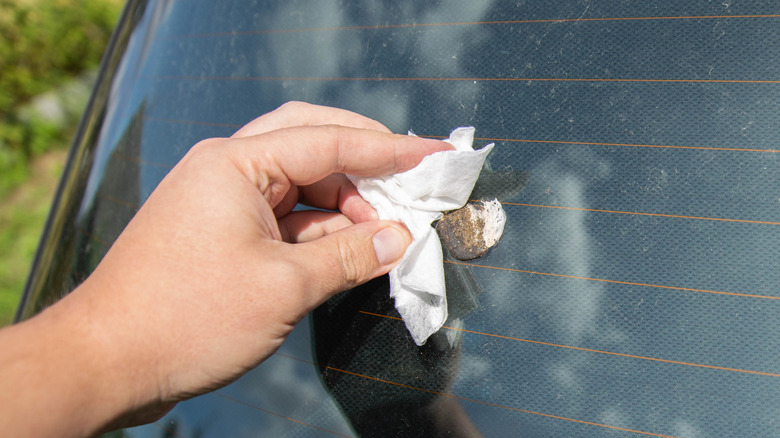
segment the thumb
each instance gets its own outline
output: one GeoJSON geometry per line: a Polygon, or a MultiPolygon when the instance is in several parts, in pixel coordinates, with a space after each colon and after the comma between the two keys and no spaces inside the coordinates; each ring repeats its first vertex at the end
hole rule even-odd
{"type": "Polygon", "coordinates": [[[390,221],[367,221],[344,228],[313,241],[294,245],[299,260],[305,262],[304,271],[308,282],[315,290],[310,290],[313,299],[317,300],[315,306],[323,302],[336,293],[353,287],[389,272],[400,260],[412,240],[410,233],[402,224],[390,221]]]}

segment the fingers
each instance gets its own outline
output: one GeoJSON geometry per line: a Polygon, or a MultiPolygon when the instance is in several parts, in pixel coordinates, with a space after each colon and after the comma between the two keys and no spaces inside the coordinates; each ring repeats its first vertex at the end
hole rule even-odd
{"type": "Polygon", "coordinates": [[[259,188],[274,205],[280,201],[291,185],[308,185],[318,181],[333,173],[346,173],[361,176],[380,176],[408,170],[416,166],[426,156],[432,153],[454,149],[449,143],[411,136],[390,134],[377,131],[329,125],[291,128],[278,130],[260,135],[234,139],[231,150],[234,164],[259,188]]]}
{"type": "Polygon", "coordinates": [[[400,224],[388,221],[373,221],[352,225],[312,241],[293,246],[292,250],[297,252],[296,259],[306,261],[300,274],[305,277],[305,284],[311,285],[312,299],[312,308],[320,304],[336,293],[348,289],[389,272],[399,261],[412,239],[408,231],[400,224]]]}
{"type": "Polygon", "coordinates": [[[278,220],[279,227],[283,240],[290,243],[299,243],[308,242],[330,234],[354,224],[348,217],[340,213],[315,210],[305,210],[292,212],[278,220]]]}
{"type": "Polygon", "coordinates": [[[292,186],[281,202],[273,209],[277,219],[289,213],[298,203],[316,208],[339,211],[346,215],[353,223],[379,219],[376,211],[369,203],[362,198],[353,184],[342,174],[333,174],[311,185],[298,187],[292,186]]]}
{"type": "Polygon", "coordinates": [[[257,118],[243,127],[231,137],[236,138],[257,135],[279,129],[300,126],[310,126],[334,124],[356,128],[373,130],[390,133],[389,129],[382,124],[372,119],[350,111],[300,102],[288,102],[275,110],[257,118]]]}

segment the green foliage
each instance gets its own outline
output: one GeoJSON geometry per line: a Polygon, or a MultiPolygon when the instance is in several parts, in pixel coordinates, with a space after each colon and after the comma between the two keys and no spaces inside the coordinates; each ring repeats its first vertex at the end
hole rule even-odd
{"type": "Polygon", "coordinates": [[[65,151],[89,92],[91,78],[83,73],[94,69],[99,63],[122,6],[122,0],[96,0],[85,2],[73,0],[0,0],[0,326],[10,322],[19,299],[64,160],[65,151]]]}
{"type": "Polygon", "coordinates": [[[119,0],[105,0],[85,2],[70,0],[0,0],[0,91],[0,196],[21,182],[29,170],[29,161],[35,156],[54,148],[66,147],[72,128],[73,120],[47,120],[42,117],[21,114],[22,107],[33,97],[63,84],[80,73],[97,66],[121,8],[119,0]]]}
{"type": "Polygon", "coordinates": [[[2,207],[0,211],[0,326],[10,323],[17,305],[39,240],[42,227],[48,212],[59,175],[63,166],[66,151],[60,150],[50,152],[34,160],[31,172],[31,178],[9,195],[2,198],[2,207]]]}
{"type": "Polygon", "coordinates": [[[35,95],[46,91],[85,70],[96,66],[99,62],[118,15],[118,5],[116,1],[98,1],[84,2],[57,0],[31,2],[27,1],[0,0],[0,47],[0,114],[6,116],[13,107],[35,95]]]}

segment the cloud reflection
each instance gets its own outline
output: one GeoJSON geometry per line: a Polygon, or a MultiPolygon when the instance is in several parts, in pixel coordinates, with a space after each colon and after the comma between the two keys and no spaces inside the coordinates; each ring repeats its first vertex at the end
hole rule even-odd
{"type": "MultiPolygon", "coordinates": [[[[503,239],[508,247],[519,248],[510,257],[514,267],[582,277],[592,277],[592,261],[598,259],[598,243],[588,230],[589,212],[572,210],[528,209],[523,211],[523,216],[516,215],[512,222],[514,226],[508,226],[503,239]]],[[[485,296],[501,312],[508,313],[522,311],[544,315],[546,330],[555,332],[554,341],[569,345],[580,345],[586,337],[600,336],[602,332],[596,324],[603,298],[604,284],[566,278],[530,277],[522,276],[515,279],[523,289],[522,295],[518,297],[517,288],[504,285],[488,286],[491,292],[485,296]]],[[[609,164],[588,152],[579,151],[577,156],[554,154],[531,169],[528,191],[544,198],[540,203],[588,208],[588,182],[593,174],[609,175],[609,164]]],[[[619,334],[611,333],[611,339],[621,339],[619,334]]]]}

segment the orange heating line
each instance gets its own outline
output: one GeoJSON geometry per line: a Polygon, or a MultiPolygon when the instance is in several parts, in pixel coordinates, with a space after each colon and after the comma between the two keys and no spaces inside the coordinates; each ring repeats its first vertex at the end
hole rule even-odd
{"type": "Polygon", "coordinates": [[[350,438],[350,436],[314,425],[271,411],[235,398],[219,392],[214,392],[214,394],[225,399],[226,399],[271,415],[275,416],[312,428],[341,437],[350,438]]]}
{"type": "Polygon", "coordinates": [[[679,290],[683,291],[705,293],[734,296],[750,298],[756,298],[774,300],[780,300],[780,297],[754,294],[749,294],[733,292],[693,288],[678,286],[672,286],[625,281],[595,278],[571,275],[525,270],[513,268],[491,266],[446,260],[446,263],[490,269],[502,270],[506,271],[522,273],[575,279],[602,282],[635,286],[652,287],[657,288],[679,290]]]}
{"type": "Polygon", "coordinates": [[[205,121],[197,121],[176,119],[166,118],[145,115],[141,118],[148,120],[163,122],[167,123],[182,124],[186,124],[206,126],[223,127],[235,128],[237,129],[242,127],[244,125],[225,123],[205,121]]]}
{"type": "MultiPolygon", "coordinates": [[[[595,212],[603,213],[624,214],[661,217],[689,219],[717,221],[745,223],[771,225],[780,225],[780,222],[739,219],[695,216],[657,213],[623,211],[575,207],[561,206],[545,205],[521,203],[509,202],[500,202],[504,205],[508,205],[532,207],[558,209],[569,210],[595,212]]],[[[478,200],[470,200],[475,203],[478,200]]]]}
{"type": "Polygon", "coordinates": [[[672,436],[609,425],[571,418],[517,408],[455,395],[412,386],[400,383],[378,378],[327,366],[326,369],[363,378],[370,380],[437,395],[480,404],[514,411],[529,414],[582,424],[635,433],[650,436],[668,438],[676,438],[672,436]]]}
{"type": "MultiPolygon", "coordinates": [[[[446,326],[442,327],[451,330],[474,334],[509,340],[548,346],[563,348],[622,357],[665,363],[720,370],[759,375],[774,377],[780,377],[780,374],[724,367],[712,365],[700,364],[664,359],[656,358],[599,350],[538,341],[476,331],[446,326]]],[[[359,313],[377,317],[403,321],[401,318],[364,311],[359,311],[359,313]]]]}
{"type": "MultiPolygon", "coordinates": [[[[325,369],[383,383],[389,384],[405,388],[475,403],[529,414],[594,426],[595,426],[652,436],[670,438],[676,438],[672,436],[642,431],[614,426],[549,414],[542,413],[479,400],[469,398],[412,386],[357,373],[328,366],[325,369]]],[[[280,356],[289,359],[317,366],[316,362],[298,358],[277,352],[273,356],[280,356]]],[[[396,318],[362,311],[360,313],[394,319],[400,319],[396,318]]],[[[264,409],[236,400],[237,402],[249,405],[263,411],[264,409]]]]}
{"type": "MultiPolygon", "coordinates": [[[[499,138],[475,138],[475,140],[498,142],[516,142],[529,143],[552,144],[583,145],[626,147],[663,148],[664,149],[687,149],[702,150],[725,151],[753,152],[780,153],[779,149],[761,149],[721,147],[697,146],[664,145],[646,144],[614,143],[596,142],[574,141],[546,140],[518,139],[499,138]]],[[[443,136],[422,136],[432,138],[447,138],[443,136]]]]}
{"type": "Polygon", "coordinates": [[[780,18],[779,14],[755,14],[751,15],[710,15],[688,16],[661,16],[627,17],[579,18],[565,18],[543,19],[480,21],[428,23],[407,23],[375,25],[339,26],[329,27],[255,30],[232,32],[219,32],[165,36],[160,39],[196,38],[207,37],[252,35],[337,31],[360,30],[374,30],[408,28],[425,28],[480,25],[526,24],[563,23],[580,23],[618,21],[681,20],[728,19],[739,19],[750,18],[754,19],[769,18],[780,18]]]}
{"type": "Polygon", "coordinates": [[[656,79],[650,78],[646,79],[634,78],[544,78],[532,77],[526,78],[474,77],[341,77],[297,76],[199,76],[176,75],[143,75],[144,78],[161,80],[240,81],[364,81],[387,82],[422,81],[433,81],[450,82],[455,81],[478,82],[605,82],[628,83],[718,83],[741,84],[780,84],[780,80],[747,80],[725,79],[656,79]]]}
{"type": "Polygon", "coordinates": [[[173,165],[161,163],[154,162],[146,160],[136,157],[129,156],[115,150],[112,154],[124,160],[132,162],[138,164],[151,166],[156,167],[171,169],[173,168],[173,165]]]}
{"type": "MultiPolygon", "coordinates": [[[[475,137],[475,140],[497,142],[510,142],[552,144],[581,145],[649,148],[676,149],[710,150],[715,151],[760,152],[767,153],[780,153],[780,149],[767,149],[724,147],[673,145],[641,144],[598,142],[576,141],[546,140],[522,139],[503,138],[475,137]]],[[[144,119],[166,123],[200,125],[205,126],[226,127],[238,129],[244,125],[215,122],[165,118],[150,116],[143,116],[144,119]]],[[[434,135],[419,135],[417,136],[428,138],[436,138],[443,139],[448,136],[434,135]]],[[[547,79],[550,80],[559,80],[557,79],[547,79]]]]}
{"type": "Polygon", "coordinates": [[[137,210],[140,209],[140,205],[135,203],[127,202],[111,196],[98,192],[95,196],[105,200],[121,205],[137,210]]]}

